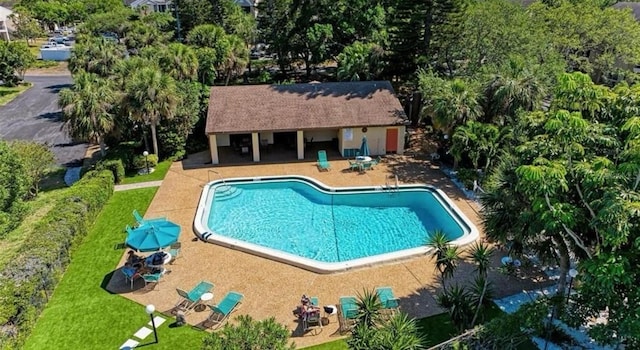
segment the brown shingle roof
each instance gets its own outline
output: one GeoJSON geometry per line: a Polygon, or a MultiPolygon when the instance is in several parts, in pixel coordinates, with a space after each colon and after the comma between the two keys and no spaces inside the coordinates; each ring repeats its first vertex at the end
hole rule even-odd
{"type": "Polygon", "coordinates": [[[315,83],[287,85],[253,85],[218,87],[213,87],[211,91],[206,128],[206,134],[223,133],[331,128],[395,125],[403,123],[406,117],[390,83],[386,81],[315,83]]]}

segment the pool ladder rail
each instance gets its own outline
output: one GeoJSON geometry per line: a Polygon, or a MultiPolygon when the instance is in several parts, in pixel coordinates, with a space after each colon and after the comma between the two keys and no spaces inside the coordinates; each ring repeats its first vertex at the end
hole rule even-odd
{"type": "Polygon", "coordinates": [[[398,177],[399,176],[395,175],[395,186],[390,185],[387,178],[387,180],[385,180],[385,187],[383,188],[385,192],[387,192],[391,194],[395,192],[399,192],[399,182],[398,177]]]}

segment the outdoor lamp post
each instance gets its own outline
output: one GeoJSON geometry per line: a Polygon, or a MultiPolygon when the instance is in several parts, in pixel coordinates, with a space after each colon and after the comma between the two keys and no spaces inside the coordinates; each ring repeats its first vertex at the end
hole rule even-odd
{"type": "Polygon", "coordinates": [[[143,153],[144,158],[145,156],[146,169],[146,173],[149,174],[150,174],[149,164],[148,162],[148,158],[149,152],[145,150],[143,153]]]}
{"type": "Polygon", "coordinates": [[[155,341],[155,343],[158,343],[158,339],[156,326],[155,323],[153,314],[155,310],[155,306],[151,304],[150,304],[145,307],[145,312],[150,315],[152,325],[154,333],[155,341]]]}
{"type": "Polygon", "coordinates": [[[568,290],[567,299],[567,303],[569,302],[570,298],[571,291],[572,289],[572,285],[574,278],[578,275],[578,271],[577,270],[572,268],[573,269],[570,269],[568,273],[570,277],[569,285],[568,290]]]}

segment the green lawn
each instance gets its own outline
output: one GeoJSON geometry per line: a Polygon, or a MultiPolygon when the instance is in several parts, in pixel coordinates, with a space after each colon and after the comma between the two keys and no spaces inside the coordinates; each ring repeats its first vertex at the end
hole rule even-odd
{"type": "Polygon", "coordinates": [[[126,174],[126,176],[120,184],[129,184],[145,182],[162,180],[165,176],[169,169],[172,163],[169,159],[161,162],[155,167],[155,171],[150,174],[146,175],[139,175],[135,173],[126,174]]]}
{"type": "Polygon", "coordinates": [[[306,350],[346,350],[350,349],[348,348],[346,340],[342,339],[338,340],[309,347],[303,348],[306,350]]]}
{"type": "MultiPolygon", "coordinates": [[[[123,241],[125,236],[121,229],[132,222],[131,213],[134,207],[144,213],[158,188],[145,188],[134,190],[116,192],[98,217],[94,226],[83,243],[72,255],[72,261],[39,320],[32,334],[27,340],[24,349],[117,349],[141,327],[149,321],[148,315],[144,313],[144,307],[123,297],[109,293],[101,286],[106,285],[124,250],[113,249],[115,244],[123,241]]],[[[195,349],[200,347],[202,338],[206,333],[187,327],[169,328],[170,319],[158,328],[160,343],[148,346],[153,349],[195,349]]],[[[153,337],[146,338],[151,342],[153,337]]]]}
{"type": "Polygon", "coordinates": [[[5,105],[14,99],[23,92],[29,89],[33,84],[26,82],[14,87],[0,86],[0,107],[5,105]]]}

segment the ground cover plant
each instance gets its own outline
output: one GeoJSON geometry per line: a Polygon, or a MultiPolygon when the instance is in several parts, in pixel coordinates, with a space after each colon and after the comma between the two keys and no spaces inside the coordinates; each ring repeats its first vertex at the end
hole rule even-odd
{"type": "MultiPolygon", "coordinates": [[[[32,335],[25,344],[24,349],[58,349],[67,348],[92,349],[117,348],[137,330],[149,321],[143,306],[118,295],[110,294],[104,288],[124,251],[114,249],[114,243],[122,242],[125,236],[119,228],[123,228],[132,221],[131,215],[132,209],[137,209],[144,213],[158,188],[145,188],[134,190],[116,192],[100,214],[85,241],[74,253],[65,275],[38,321],[32,335]]],[[[153,347],[159,349],[194,349],[201,345],[203,333],[188,327],[168,328],[168,322],[158,328],[160,343],[153,347]]]]}

